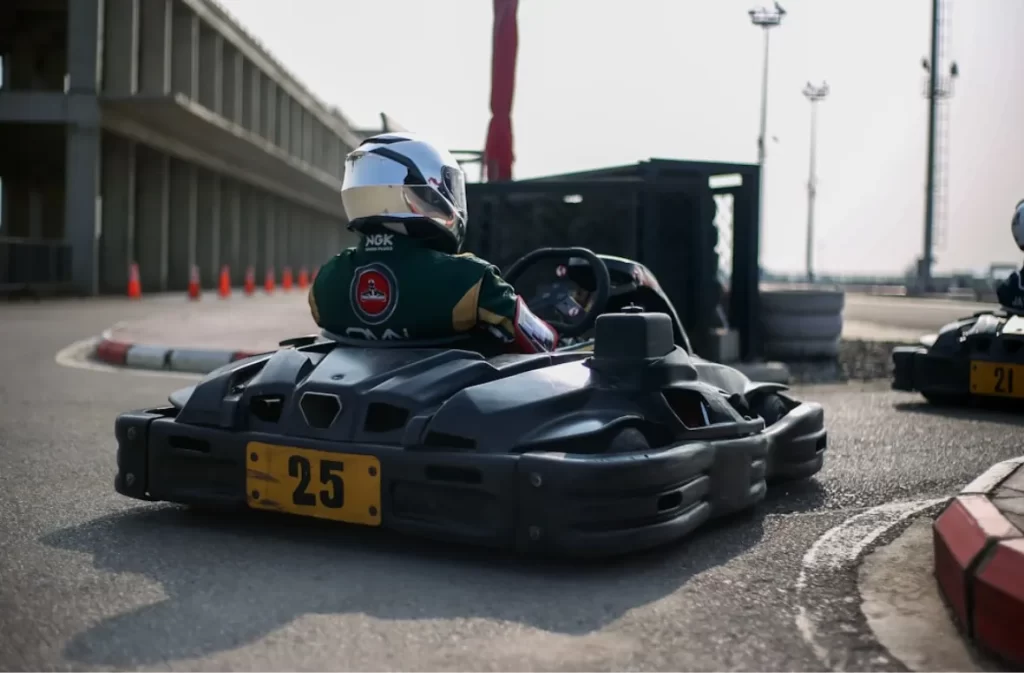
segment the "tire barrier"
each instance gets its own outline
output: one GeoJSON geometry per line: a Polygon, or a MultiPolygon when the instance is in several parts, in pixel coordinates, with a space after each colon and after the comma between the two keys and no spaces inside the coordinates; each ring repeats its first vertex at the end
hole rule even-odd
{"type": "Polygon", "coordinates": [[[761,324],[764,341],[764,355],[768,358],[783,360],[797,360],[831,358],[838,357],[840,340],[843,327],[844,292],[837,290],[809,290],[796,290],[765,291],[761,293],[761,324]]]}

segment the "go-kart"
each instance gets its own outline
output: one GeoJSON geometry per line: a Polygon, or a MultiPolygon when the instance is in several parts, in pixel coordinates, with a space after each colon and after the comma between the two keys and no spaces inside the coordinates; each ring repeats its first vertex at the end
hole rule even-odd
{"type": "Polygon", "coordinates": [[[920,346],[895,347],[892,354],[894,370],[892,389],[920,393],[928,401],[937,405],[965,404],[973,400],[1024,399],[1024,315],[1011,309],[1001,308],[995,310],[983,311],[947,324],[937,334],[924,337],[920,346]]]}
{"type": "Polygon", "coordinates": [[[169,405],[124,413],[117,418],[117,493],[141,500],[268,510],[378,527],[436,538],[548,554],[607,556],[655,546],[683,536],[712,518],[753,506],[764,498],[769,480],[806,478],[821,470],[827,438],[821,405],[794,401],[780,384],[752,382],[739,371],[695,356],[673,307],[649,271],[637,263],[578,248],[544,248],[520,258],[504,276],[513,285],[543,262],[554,264],[552,276],[529,302],[570,344],[556,352],[528,355],[491,352],[468,336],[434,342],[391,340],[369,342],[327,333],[284,341],[279,350],[237,361],[208,374],[200,383],[171,394],[169,405]],[[589,272],[591,292],[584,306],[574,299],[582,261],[589,272]]]}

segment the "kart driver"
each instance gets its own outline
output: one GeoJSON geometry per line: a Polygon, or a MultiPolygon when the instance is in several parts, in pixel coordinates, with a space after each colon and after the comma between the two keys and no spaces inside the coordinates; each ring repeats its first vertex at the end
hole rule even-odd
{"type": "Polygon", "coordinates": [[[342,191],[343,206],[349,221],[348,228],[359,234],[358,246],[346,249],[326,262],[318,273],[307,298],[314,321],[325,330],[347,338],[428,340],[449,337],[476,330],[486,332],[518,352],[533,353],[553,350],[558,342],[558,332],[531,312],[512,287],[501,278],[495,266],[468,253],[461,254],[468,219],[464,173],[449,152],[409,133],[386,133],[366,139],[347,156],[342,191]]]}
{"type": "MultiPolygon", "coordinates": [[[[1013,273],[997,287],[997,297],[1001,305],[1008,308],[1018,310],[1024,310],[1024,267],[1020,270],[1013,273]]],[[[1011,231],[1018,248],[1024,251],[1024,200],[1020,200],[1015,207],[1015,211],[1011,221],[1011,231]]]]}

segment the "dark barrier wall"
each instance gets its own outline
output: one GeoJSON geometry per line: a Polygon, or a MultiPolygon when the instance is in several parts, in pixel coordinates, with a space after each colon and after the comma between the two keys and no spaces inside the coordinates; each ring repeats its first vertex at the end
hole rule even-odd
{"type": "Polygon", "coordinates": [[[470,222],[467,249],[505,269],[524,253],[539,247],[575,245],[590,248],[596,252],[632,258],[650,267],[675,305],[697,351],[702,351],[712,329],[719,325],[718,306],[723,304],[731,326],[740,332],[742,357],[749,358],[758,356],[758,167],[745,165],[654,160],[631,166],[531,180],[469,185],[470,222]],[[713,177],[733,174],[736,178],[722,187],[712,188],[713,177]]]}

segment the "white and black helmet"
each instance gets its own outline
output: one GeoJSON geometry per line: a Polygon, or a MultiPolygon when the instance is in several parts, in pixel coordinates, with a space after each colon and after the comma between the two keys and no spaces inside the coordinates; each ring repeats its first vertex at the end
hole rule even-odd
{"type": "Polygon", "coordinates": [[[1014,215],[1011,221],[1011,230],[1015,241],[1019,248],[1024,252],[1024,200],[1020,200],[1015,207],[1014,215]]]}
{"type": "Polygon", "coordinates": [[[460,252],[464,240],[468,217],[464,173],[451,153],[413,134],[393,132],[376,135],[365,140],[346,157],[342,197],[350,229],[366,233],[381,227],[399,234],[423,240],[434,249],[450,253],[460,252]]]}

